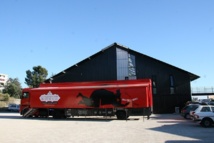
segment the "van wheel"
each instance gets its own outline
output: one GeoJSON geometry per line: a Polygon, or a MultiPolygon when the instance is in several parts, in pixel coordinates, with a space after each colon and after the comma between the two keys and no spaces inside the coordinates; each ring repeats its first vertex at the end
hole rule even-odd
{"type": "Polygon", "coordinates": [[[207,118],[204,118],[201,122],[201,124],[202,126],[208,128],[206,127],[211,127],[212,123],[213,123],[211,119],[207,118]]]}
{"type": "Polygon", "coordinates": [[[128,116],[127,116],[125,111],[117,111],[116,114],[118,120],[126,120],[128,116]]]}

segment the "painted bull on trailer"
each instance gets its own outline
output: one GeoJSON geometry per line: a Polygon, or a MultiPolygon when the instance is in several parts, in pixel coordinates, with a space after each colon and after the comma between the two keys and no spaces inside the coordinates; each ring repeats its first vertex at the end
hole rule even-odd
{"type": "Polygon", "coordinates": [[[122,104],[121,101],[122,101],[121,98],[121,94],[119,89],[115,91],[117,92],[116,93],[109,91],[105,89],[97,89],[99,90],[94,90],[90,96],[91,97],[88,97],[84,95],[81,93],[80,93],[75,97],[80,97],[83,99],[77,104],[83,104],[87,106],[94,107],[99,107],[103,105],[112,105],[118,107],[122,106],[123,107],[128,105],[129,103],[128,101],[126,104],[122,104]]]}

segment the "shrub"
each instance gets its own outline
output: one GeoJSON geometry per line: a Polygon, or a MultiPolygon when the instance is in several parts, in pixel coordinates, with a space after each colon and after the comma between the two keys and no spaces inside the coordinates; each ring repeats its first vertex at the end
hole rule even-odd
{"type": "Polygon", "coordinates": [[[0,111],[4,109],[3,108],[7,106],[6,102],[2,101],[0,101],[0,111]]]}
{"type": "Polygon", "coordinates": [[[8,95],[10,94],[4,94],[0,93],[0,101],[8,101],[10,96],[8,95]]]}

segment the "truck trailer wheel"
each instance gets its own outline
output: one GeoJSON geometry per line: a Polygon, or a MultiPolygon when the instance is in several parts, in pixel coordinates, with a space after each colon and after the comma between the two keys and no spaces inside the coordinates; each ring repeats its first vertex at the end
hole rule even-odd
{"type": "Polygon", "coordinates": [[[126,120],[128,117],[125,111],[117,111],[116,114],[118,120],[126,120]]]}
{"type": "Polygon", "coordinates": [[[54,110],[53,113],[53,118],[56,119],[65,119],[66,118],[64,110],[54,110]]]}

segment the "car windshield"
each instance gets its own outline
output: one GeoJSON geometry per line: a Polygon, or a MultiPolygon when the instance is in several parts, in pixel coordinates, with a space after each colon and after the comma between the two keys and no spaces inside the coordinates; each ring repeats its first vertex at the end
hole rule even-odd
{"type": "Polygon", "coordinates": [[[200,105],[193,105],[192,108],[192,110],[196,110],[199,106],[200,105]]]}

